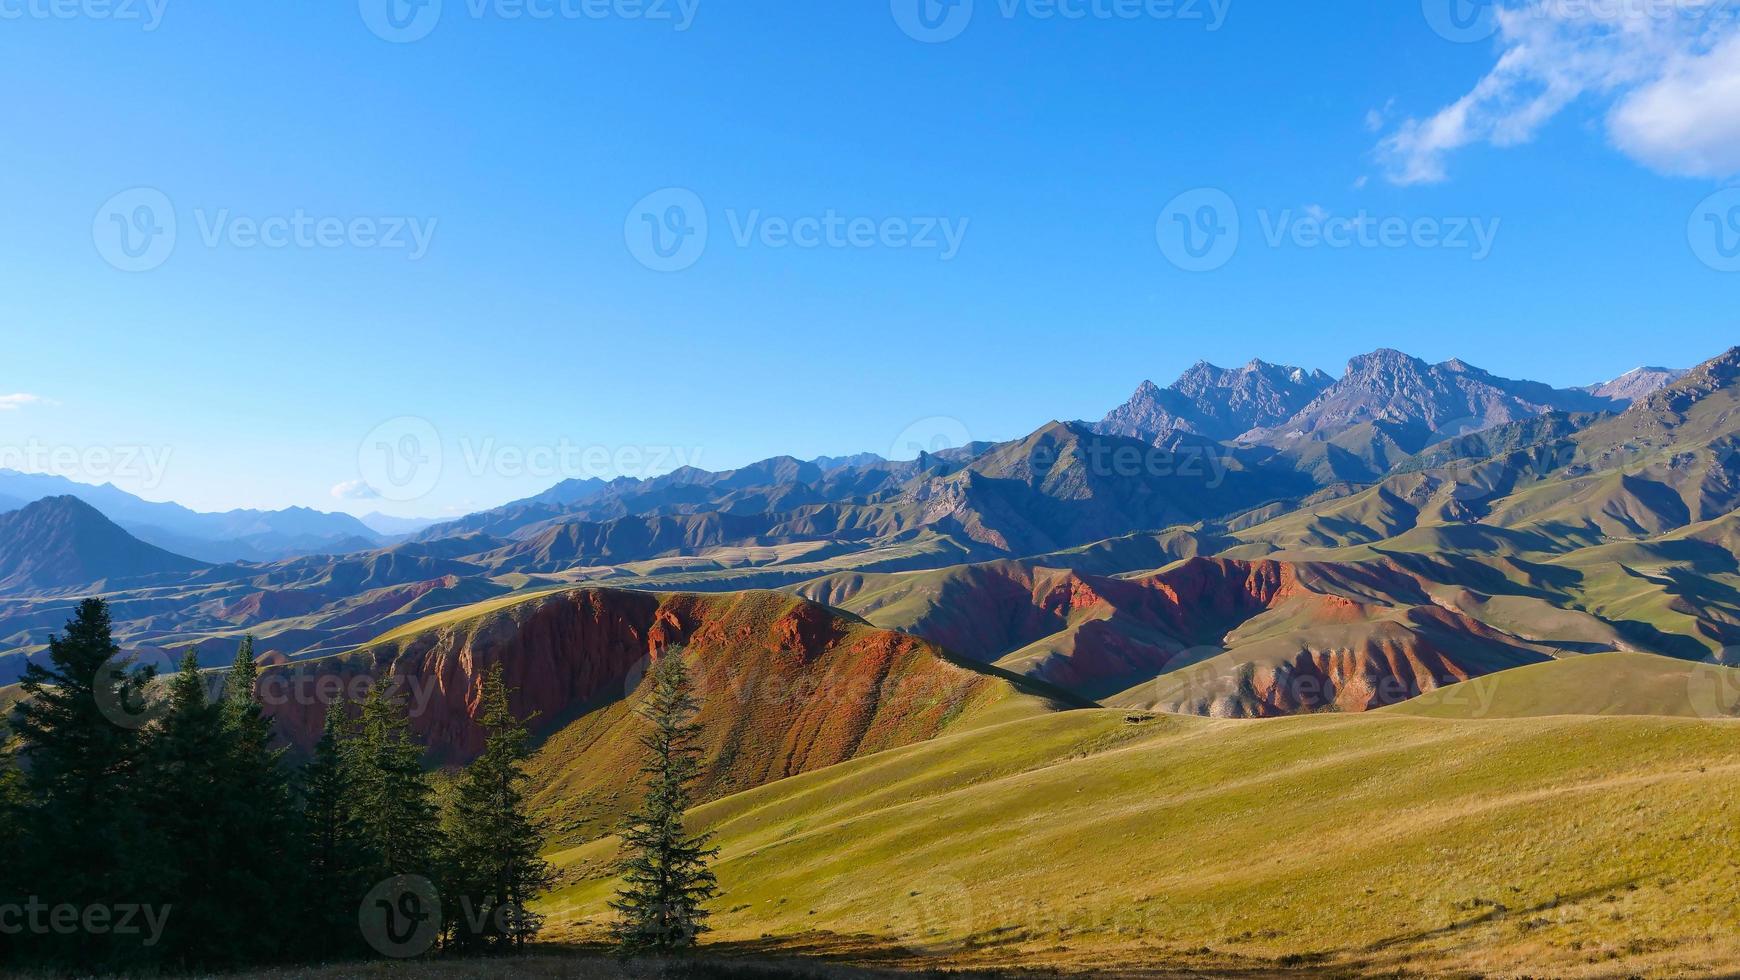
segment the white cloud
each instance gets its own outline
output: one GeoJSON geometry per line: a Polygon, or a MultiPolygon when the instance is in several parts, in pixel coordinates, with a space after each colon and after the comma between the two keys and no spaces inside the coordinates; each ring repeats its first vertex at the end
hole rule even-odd
{"type": "Polygon", "coordinates": [[[336,499],[343,500],[370,500],[379,499],[379,493],[364,480],[359,479],[340,483],[331,488],[330,494],[336,499]]]}
{"type": "Polygon", "coordinates": [[[1663,77],[1632,92],[1614,108],[1609,121],[1612,138],[1621,150],[1655,169],[1671,174],[1722,177],[1740,172],[1740,35],[1728,38],[1704,56],[1678,59],[1663,77]]]}
{"type": "Polygon", "coordinates": [[[25,406],[41,404],[47,404],[46,400],[37,395],[25,393],[0,394],[0,411],[11,411],[25,406]]]}
{"type": "Polygon", "coordinates": [[[1391,181],[1402,185],[1445,180],[1449,154],[1469,145],[1512,146],[1530,141],[1544,124],[1582,98],[1605,103],[1609,140],[1623,152],[1660,173],[1718,178],[1740,173],[1740,23],[1733,0],[1552,0],[1507,0],[1497,13],[1500,52],[1495,66],[1464,96],[1425,119],[1407,119],[1380,141],[1377,152],[1391,181]]]}
{"type": "Polygon", "coordinates": [[[1394,110],[1396,101],[1392,96],[1381,109],[1370,109],[1365,116],[1365,125],[1369,132],[1379,132],[1385,127],[1394,110]]]}

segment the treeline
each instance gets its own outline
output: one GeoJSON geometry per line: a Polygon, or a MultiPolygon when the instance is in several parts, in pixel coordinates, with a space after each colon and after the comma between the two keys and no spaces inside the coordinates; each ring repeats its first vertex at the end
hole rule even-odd
{"type": "Polygon", "coordinates": [[[297,766],[287,759],[258,700],[252,641],[245,642],[216,693],[190,651],[166,686],[119,655],[104,602],[87,599],[50,646],[45,664],[29,666],[13,717],[8,760],[0,772],[0,951],[6,967],[63,972],[199,971],[428,953],[502,953],[521,949],[542,925],[528,905],[552,883],[552,868],[539,857],[542,840],[523,798],[530,741],[524,719],[514,718],[499,665],[484,679],[478,720],[487,734],[483,753],[436,791],[402,699],[382,683],[362,703],[329,707],[323,734],[311,757],[297,766]]]}

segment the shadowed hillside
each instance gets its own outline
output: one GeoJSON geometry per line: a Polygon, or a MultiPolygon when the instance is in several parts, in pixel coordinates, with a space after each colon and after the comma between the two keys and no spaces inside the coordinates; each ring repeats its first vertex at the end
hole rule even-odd
{"type": "Polygon", "coordinates": [[[0,590],[38,590],[53,591],[162,576],[191,574],[202,568],[202,564],[145,543],[133,537],[90,505],[72,496],[50,497],[0,516],[0,590]]]}
{"type": "Polygon", "coordinates": [[[836,577],[804,587],[803,592],[860,614],[878,625],[915,632],[948,649],[1110,704],[1231,717],[1258,717],[1323,709],[1363,710],[1400,701],[1447,684],[1548,658],[1554,649],[1488,625],[1475,616],[1437,603],[1429,593],[1435,583],[1391,562],[1295,563],[1192,558],[1156,573],[1121,578],[1087,575],[1028,562],[998,562],[906,576],[836,577]]]}

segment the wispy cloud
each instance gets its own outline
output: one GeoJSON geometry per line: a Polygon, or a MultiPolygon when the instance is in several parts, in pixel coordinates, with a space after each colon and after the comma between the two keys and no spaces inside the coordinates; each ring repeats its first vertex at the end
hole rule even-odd
{"type": "Polygon", "coordinates": [[[13,411],[25,406],[47,404],[47,400],[37,395],[25,393],[15,393],[13,394],[0,394],[0,411],[13,411]]]}
{"type": "Polygon", "coordinates": [[[332,497],[341,500],[372,500],[379,499],[379,493],[364,480],[359,479],[340,483],[332,487],[330,492],[332,497]]]}
{"type": "Polygon", "coordinates": [[[1646,166],[1665,174],[1723,178],[1740,172],[1740,5],[1732,0],[1611,0],[1602,4],[1556,0],[1506,0],[1496,11],[1500,51],[1495,66],[1465,95],[1425,119],[1407,118],[1379,142],[1377,152],[1390,181],[1400,184],[1431,183],[1447,178],[1449,155],[1475,143],[1510,147],[1531,140],[1544,124],[1581,99],[1598,100],[1605,106],[1608,138],[1615,147],[1646,166]]]}

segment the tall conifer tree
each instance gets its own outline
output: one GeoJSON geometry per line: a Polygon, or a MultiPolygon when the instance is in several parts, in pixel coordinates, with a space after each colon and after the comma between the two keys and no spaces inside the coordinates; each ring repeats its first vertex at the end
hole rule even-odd
{"type": "Polygon", "coordinates": [[[172,909],[162,941],[162,955],[172,967],[189,968],[231,965],[245,961],[249,931],[269,925],[240,917],[224,887],[228,854],[224,843],[236,833],[229,801],[231,767],[221,705],[212,703],[194,651],[189,649],[170,683],[167,710],[151,736],[144,779],[146,824],[151,834],[153,851],[163,857],[153,898],[172,909]]]}
{"type": "Polygon", "coordinates": [[[352,792],[351,812],[355,817],[360,839],[375,863],[374,877],[378,880],[401,874],[432,876],[440,822],[432,788],[423,768],[424,750],[412,734],[405,700],[392,691],[389,679],[376,685],[362,705],[356,736],[346,742],[345,765],[352,792]]]}
{"type": "Polygon", "coordinates": [[[372,883],[365,879],[374,863],[361,839],[359,823],[353,812],[354,789],[344,757],[345,704],[341,702],[328,707],[322,735],[302,773],[301,831],[298,851],[304,863],[301,885],[303,912],[300,925],[314,959],[326,961],[360,952],[356,925],[357,903],[372,883]]]}
{"type": "Polygon", "coordinates": [[[522,948],[539,927],[542,919],[529,911],[530,900],[549,888],[554,878],[551,866],[540,857],[541,832],[525,811],[524,785],[529,779],[523,767],[530,754],[527,723],[513,715],[501,664],[496,663],[485,677],[480,693],[479,722],[486,732],[485,750],[461,774],[448,815],[443,886],[451,944],[461,949],[497,952],[522,948]]]}
{"type": "MultiPolygon", "coordinates": [[[[135,666],[114,643],[107,604],[97,599],[83,600],[61,634],[51,637],[46,664],[28,663],[21,684],[23,695],[15,717],[26,800],[18,821],[31,846],[20,852],[19,885],[44,901],[82,906],[140,900],[141,889],[155,877],[140,829],[138,792],[144,741],[142,732],[152,672],[135,666]]],[[[51,935],[30,937],[30,959],[70,966],[94,967],[122,960],[137,950],[116,937],[65,937],[51,935]]]]}
{"type": "Polygon", "coordinates": [[[699,775],[698,711],[682,649],[665,652],[650,675],[651,693],[641,712],[653,727],[640,740],[647,757],[641,771],[647,776],[647,792],[641,808],[629,818],[621,835],[629,854],[624,865],[624,884],[610,905],[621,916],[613,930],[624,951],[677,951],[692,947],[706,928],[707,902],[717,895],[717,880],[707,864],[718,852],[709,846],[711,834],[691,835],[684,828],[684,815],[691,802],[690,786],[699,775]]]}
{"type": "Polygon", "coordinates": [[[293,935],[291,919],[283,914],[283,883],[302,863],[293,829],[288,773],[283,760],[284,750],[273,745],[273,726],[260,700],[253,637],[243,638],[233,665],[224,680],[221,719],[225,739],[223,821],[216,831],[224,852],[218,888],[235,915],[258,925],[240,937],[246,948],[237,952],[242,960],[253,962],[277,958],[293,935]]]}

